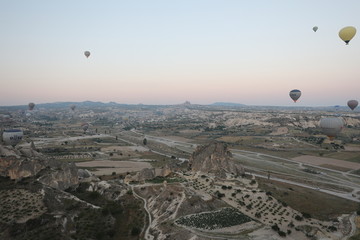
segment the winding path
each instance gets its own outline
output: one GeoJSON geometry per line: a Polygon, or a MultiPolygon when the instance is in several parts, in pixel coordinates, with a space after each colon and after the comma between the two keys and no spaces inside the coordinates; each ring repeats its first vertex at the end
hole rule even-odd
{"type": "Polygon", "coordinates": [[[153,240],[154,238],[154,236],[149,233],[151,226],[152,222],[152,218],[149,209],[148,211],[147,203],[146,199],[145,199],[139,195],[134,191],[134,187],[132,185],[131,188],[134,196],[139,199],[141,199],[144,203],[144,208],[148,215],[148,219],[149,223],[145,231],[145,236],[144,234],[145,239],[149,240],[153,240]]]}

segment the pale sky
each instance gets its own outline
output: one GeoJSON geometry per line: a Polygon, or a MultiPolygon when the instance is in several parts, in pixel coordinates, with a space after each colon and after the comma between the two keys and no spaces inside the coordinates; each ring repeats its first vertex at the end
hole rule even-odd
{"type": "Polygon", "coordinates": [[[49,0],[0,0],[0,105],[24,105],[29,102],[42,103],[64,101],[95,101],[137,104],[176,104],[188,101],[199,104],[210,104],[214,102],[233,102],[251,105],[265,105],[294,106],[288,92],[293,89],[300,89],[303,93],[296,106],[320,106],[343,105],[350,99],[360,100],[360,38],[357,34],[347,46],[338,36],[339,30],[346,26],[355,26],[360,32],[360,0],[354,0],[211,0],[130,0],[126,1],[72,0],[53,1],[49,0]],[[83,53],[88,50],[92,55],[87,59],[83,53]],[[313,26],[318,26],[317,33],[312,30],[313,26]]]}

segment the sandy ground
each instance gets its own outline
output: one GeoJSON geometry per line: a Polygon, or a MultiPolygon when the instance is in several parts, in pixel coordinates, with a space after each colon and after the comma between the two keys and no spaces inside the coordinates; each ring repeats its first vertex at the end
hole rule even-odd
{"type": "Polygon", "coordinates": [[[189,142],[192,140],[183,137],[175,136],[161,136],[165,139],[167,139],[175,141],[184,142],[189,142]]]}
{"type": "Polygon", "coordinates": [[[311,164],[320,166],[324,164],[337,166],[356,170],[356,169],[360,169],[360,163],[351,162],[347,161],[332,159],[333,158],[319,157],[307,155],[303,155],[305,156],[301,156],[293,158],[291,159],[299,162],[311,164]]]}
{"type": "Polygon", "coordinates": [[[106,152],[113,152],[115,149],[115,151],[130,152],[136,151],[143,152],[149,151],[149,149],[142,146],[112,146],[108,147],[105,147],[101,149],[101,151],[106,152]]]}
{"type": "Polygon", "coordinates": [[[287,134],[288,132],[288,128],[286,127],[280,127],[276,129],[276,130],[269,134],[270,135],[278,135],[287,134]]]}
{"type": "Polygon", "coordinates": [[[96,161],[82,162],[76,163],[77,168],[78,167],[93,167],[98,168],[97,170],[93,172],[96,175],[109,175],[113,173],[113,172],[120,173],[139,171],[145,168],[152,168],[151,164],[147,162],[143,162],[121,161],[99,160],[94,160],[96,161]]]}
{"type": "Polygon", "coordinates": [[[348,151],[358,151],[356,152],[360,151],[360,147],[358,146],[345,146],[345,150],[348,151]]]}

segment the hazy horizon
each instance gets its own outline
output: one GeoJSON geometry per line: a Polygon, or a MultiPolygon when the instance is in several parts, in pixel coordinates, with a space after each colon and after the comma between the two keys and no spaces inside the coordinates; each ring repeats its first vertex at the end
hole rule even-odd
{"type": "Polygon", "coordinates": [[[345,2],[337,1],[283,1],[279,0],[235,1],[167,1],[163,0],[153,1],[119,2],[75,1],[48,2],[32,1],[0,1],[0,13],[2,36],[0,43],[0,57],[1,71],[0,106],[25,105],[30,102],[43,103],[71,101],[75,102],[90,101],[113,102],[129,104],[178,104],[188,101],[195,104],[211,104],[215,102],[228,102],[260,106],[345,106],[349,99],[359,99],[359,81],[360,43],[358,35],[347,46],[338,36],[339,30],[346,26],[358,27],[360,2],[355,0],[345,2]],[[300,89],[303,95],[295,105],[288,96],[291,89],[300,89]],[[84,57],[84,51],[92,52],[89,58],[84,57]],[[312,30],[313,26],[318,26],[317,33],[312,30]]]}
{"type": "MultiPolygon", "coordinates": [[[[197,105],[208,106],[212,105],[217,106],[222,106],[220,105],[215,105],[218,104],[225,104],[244,105],[244,107],[283,107],[287,108],[291,107],[298,108],[325,108],[338,106],[348,108],[347,104],[343,105],[315,105],[313,106],[299,105],[296,103],[294,103],[290,105],[265,105],[267,104],[262,105],[246,104],[234,102],[220,102],[200,103],[196,103],[190,102],[191,105],[197,105]]],[[[72,104],[88,102],[97,103],[108,104],[113,103],[121,105],[137,105],[160,106],[172,106],[181,105],[185,103],[186,101],[175,103],[160,103],[156,104],[140,103],[130,103],[111,101],[107,102],[103,101],[101,101],[83,100],[85,101],[67,101],[45,102],[40,102],[35,104],[35,112],[37,108],[38,110],[39,105],[50,104],[65,104],[67,103],[72,104]]],[[[0,109],[2,107],[18,107],[22,106],[27,108],[28,107],[28,103],[23,103],[25,104],[2,105],[0,105],[0,109]]],[[[357,109],[355,109],[351,112],[357,112],[357,109]]]]}

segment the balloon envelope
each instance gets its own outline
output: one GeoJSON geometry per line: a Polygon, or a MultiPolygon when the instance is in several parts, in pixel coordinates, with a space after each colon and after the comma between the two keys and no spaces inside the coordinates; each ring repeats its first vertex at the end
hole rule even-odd
{"type": "Polygon", "coordinates": [[[358,101],[356,100],[349,100],[347,103],[347,104],[351,110],[354,110],[358,105],[358,101]]]}
{"type": "Polygon", "coordinates": [[[315,27],[314,25],[313,30],[315,33],[318,29],[318,27],[316,26],[315,27]]]}
{"type": "Polygon", "coordinates": [[[87,58],[90,56],[90,52],[89,51],[85,51],[84,54],[87,58]]]}
{"type": "Polygon", "coordinates": [[[351,39],[355,36],[356,32],[356,28],[352,26],[350,26],[342,28],[339,32],[339,37],[348,45],[351,39]]]}
{"type": "Polygon", "coordinates": [[[301,91],[296,89],[292,90],[291,90],[289,94],[289,95],[294,102],[295,102],[299,99],[301,95],[301,91]]]}
{"type": "Polygon", "coordinates": [[[36,105],[32,102],[28,104],[28,108],[29,110],[33,110],[35,106],[36,105]]]}
{"type": "Polygon", "coordinates": [[[5,144],[15,146],[22,140],[23,134],[22,130],[18,129],[10,129],[8,130],[4,130],[2,137],[5,144]]]}
{"type": "Polygon", "coordinates": [[[322,118],[319,123],[319,125],[323,133],[328,136],[331,140],[335,137],[340,133],[344,126],[344,121],[342,118],[334,117],[325,117],[327,118],[322,118]]]}
{"type": "Polygon", "coordinates": [[[81,126],[84,132],[86,132],[88,130],[89,126],[89,124],[87,123],[82,123],[81,126]]]}

